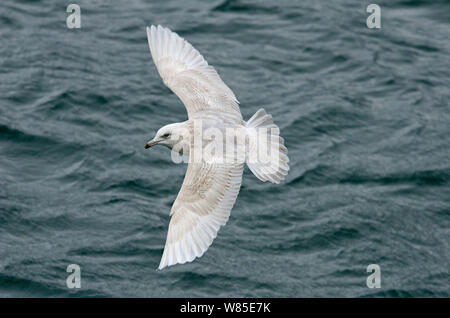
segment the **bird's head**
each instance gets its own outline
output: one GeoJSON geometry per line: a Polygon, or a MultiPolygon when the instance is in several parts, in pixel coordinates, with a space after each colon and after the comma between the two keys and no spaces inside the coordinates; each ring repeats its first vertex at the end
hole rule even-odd
{"type": "Polygon", "coordinates": [[[185,141],[188,136],[188,132],[186,130],[186,125],[183,123],[174,123],[176,124],[171,124],[164,126],[158,130],[154,138],[145,144],[145,150],[153,146],[158,144],[163,145],[171,149],[178,143],[180,143],[184,139],[185,141]]]}

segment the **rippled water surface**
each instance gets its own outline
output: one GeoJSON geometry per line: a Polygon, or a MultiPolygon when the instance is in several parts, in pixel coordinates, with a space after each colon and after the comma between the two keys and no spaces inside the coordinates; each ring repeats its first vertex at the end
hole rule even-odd
{"type": "Polygon", "coordinates": [[[81,29],[67,29],[65,1],[0,1],[0,297],[18,296],[223,297],[239,296],[266,297],[450,296],[450,40],[450,1],[380,1],[382,29],[368,29],[366,23],[368,1],[258,1],[254,0],[176,1],[81,1],[81,29]],[[162,23],[190,41],[217,70],[239,99],[245,120],[262,107],[272,114],[285,139],[291,161],[291,171],[283,185],[261,183],[246,169],[241,190],[228,222],[206,254],[195,262],[157,271],[169,222],[169,211],[182,182],[186,167],[172,163],[169,150],[162,147],[146,151],[143,146],[160,126],[188,118],[182,103],[164,86],[152,62],[148,48],[145,26],[162,23]],[[72,291],[66,287],[66,266],[73,263],[81,265],[82,289],[72,291]],[[381,289],[366,288],[367,266],[374,263],[381,266],[381,289]]]}

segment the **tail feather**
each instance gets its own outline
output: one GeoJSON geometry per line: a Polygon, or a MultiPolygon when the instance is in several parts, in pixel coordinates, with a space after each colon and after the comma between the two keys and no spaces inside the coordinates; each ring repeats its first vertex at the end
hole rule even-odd
{"type": "Polygon", "coordinates": [[[289,170],[289,159],[287,155],[288,151],[284,144],[284,139],[279,134],[279,127],[273,123],[272,116],[266,113],[264,109],[259,109],[248,121],[246,125],[249,138],[248,141],[248,149],[247,164],[249,168],[257,178],[264,182],[269,181],[273,183],[278,183],[284,179],[289,170]]]}

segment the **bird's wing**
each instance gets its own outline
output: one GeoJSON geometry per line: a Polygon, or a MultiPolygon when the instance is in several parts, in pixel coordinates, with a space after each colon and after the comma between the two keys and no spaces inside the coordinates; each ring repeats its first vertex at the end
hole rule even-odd
{"type": "Polygon", "coordinates": [[[199,111],[211,110],[217,112],[221,118],[228,119],[233,122],[241,123],[243,119],[239,108],[237,99],[232,91],[221,79],[216,71],[192,45],[175,33],[166,28],[159,26],[156,27],[152,25],[149,29],[147,26],[147,35],[152,58],[165,85],[171,89],[181,100],[184,104],[187,110],[189,118],[199,111]]]}
{"type": "Polygon", "coordinates": [[[204,253],[212,243],[220,227],[226,223],[239,191],[242,179],[243,164],[232,164],[200,163],[190,162],[180,191],[173,205],[171,212],[171,218],[166,243],[160,264],[159,269],[179,263],[190,262],[204,253]]]}

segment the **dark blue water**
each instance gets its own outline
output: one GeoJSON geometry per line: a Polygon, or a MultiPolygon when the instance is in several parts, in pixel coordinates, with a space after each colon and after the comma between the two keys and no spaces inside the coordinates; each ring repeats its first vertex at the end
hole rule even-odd
{"type": "Polygon", "coordinates": [[[367,29],[367,1],[348,0],[332,1],[192,1],[93,1],[81,0],[81,29],[67,29],[65,1],[24,1],[2,0],[0,10],[0,297],[60,296],[179,297],[187,296],[316,297],[404,296],[421,297],[450,296],[450,76],[450,1],[380,1],[382,29],[367,29]],[[285,139],[291,161],[291,171],[283,185],[262,184],[246,168],[243,185],[229,221],[204,256],[192,263],[156,271],[164,247],[171,206],[182,183],[186,166],[172,163],[167,148],[144,150],[144,145],[162,125],[187,119],[183,104],[164,86],[152,62],[147,43],[145,26],[162,23],[190,41],[217,70],[239,99],[245,120],[262,107],[272,114],[285,139]],[[67,266],[74,263],[81,267],[82,289],[66,288],[67,266]],[[381,289],[369,289],[366,285],[368,264],[378,264],[381,269],[381,289]]]}

